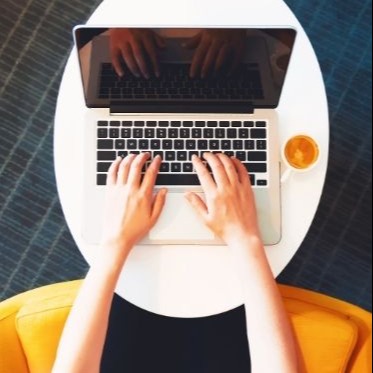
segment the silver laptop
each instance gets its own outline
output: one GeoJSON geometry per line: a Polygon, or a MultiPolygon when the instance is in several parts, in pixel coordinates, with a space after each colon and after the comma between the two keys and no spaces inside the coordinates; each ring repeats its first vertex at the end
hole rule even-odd
{"type": "Polygon", "coordinates": [[[239,158],[248,169],[255,196],[262,239],[267,246],[280,242],[281,235],[280,162],[276,112],[294,44],[296,33],[293,29],[281,28],[133,28],[101,28],[78,26],[74,31],[87,110],[84,126],[85,130],[82,235],[88,243],[98,243],[101,235],[106,178],[109,166],[118,155],[125,156],[129,153],[150,152],[153,156],[160,155],[163,160],[155,187],[167,187],[169,191],[163,213],[155,226],[140,244],[191,244],[222,245],[223,243],[208,230],[185,199],[184,192],[192,190],[203,194],[191,161],[192,154],[200,156],[205,152],[223,153],[239,158]]]}

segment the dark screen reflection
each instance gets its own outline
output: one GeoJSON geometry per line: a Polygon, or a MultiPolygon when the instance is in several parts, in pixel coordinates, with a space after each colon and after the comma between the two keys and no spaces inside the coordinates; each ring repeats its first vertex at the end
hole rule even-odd
{"type": "Polygon", "coordinates": [[[226,102],[233,101],[250,103],[254,107],[276,107],[278,103],[290,59],[295,37],[295,31],[290,29],[199,29],[173,28],[161,29],[139,28],[83,28],[76,29],[76,37],[87,105],[91,107],[108,107],[114,102],[128,102],[149,100],[162,104],[178,101],[186,101],[199,103],[208,102],[226,102]]]}

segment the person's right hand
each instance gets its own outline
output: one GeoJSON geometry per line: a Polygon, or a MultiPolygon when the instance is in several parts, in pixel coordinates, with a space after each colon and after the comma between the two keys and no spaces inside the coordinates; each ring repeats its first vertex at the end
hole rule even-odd
{"type": "Polygon", "coordinates": [[[122,77],[124,73],[121,61],[123,60],[133,75],[137,77],[142,77],[149,78],[152,71],[158,78],[160,74],[160,69],[158,59],[158,49],[165,47],[165,42],[163,38],[151,30],[131,28],[114,28],[109,30],[110,40],[110,47],[112,63],[117,74],[122,77]]]}
{"type": "Polygon", "coordinates": [[[204,153],[204,157],[208,163],[213,173],[214,179],[210,174],[200,158],[193,156],[193,164],[196,170],[205,195],[206,203],[195,193],[191,192],[186,194],[186,197],[205,223],[210,229],[214,233],[229,245],[241,239],[250,238],[260,239],[260,235],[257,220],[255,203],[249,177],[246,169],[238,159],[229,157],[223,154],[204,153]]]}

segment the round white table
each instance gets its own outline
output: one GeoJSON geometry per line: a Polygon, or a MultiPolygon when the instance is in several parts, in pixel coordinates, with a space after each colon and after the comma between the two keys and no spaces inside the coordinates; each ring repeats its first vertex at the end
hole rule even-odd
{"type": "MultiPolygon", "coordinates": [[[[99,26],[196,26],[294,26],[298,32],[292,59],[278,109],[280,145],[293,134],[307,133],[316,139],[320,147],[321,159],[317,166],[308,173],[294,174],[282,185],[282,240],[276,245],[265,248],[273,272],[276,277],[289,262],[301,244],[311,224],[318,206],[327,170],[329,139],[329,126],[326,94],[318,62],[310,42],[298,21],[282,0],[231,0],[226,2],[186,0],[176,2],[171,0],[151,1],[142,0],[130,2],[119,0],[106,0],[99,6],[87,24],[99,26]]],[[[229,250],[225,247],[193,246],[140,246],[133,249],[126,263],[116,289],[118,294],[137,306],[154,313],[176,317],[203,317],[227,311],[242,305],[241,287],[235,271],[229,250]]],[[[76,50],[74,48],[67,63],[60,89],[56,110],[54,140],[54,155],[58,192],[67,223],[82,254],[89,263],[96,248],[83,241],[81,234],[82,206],[81,200],[83,180],[83,133],[85,106],[76,50]]]]}

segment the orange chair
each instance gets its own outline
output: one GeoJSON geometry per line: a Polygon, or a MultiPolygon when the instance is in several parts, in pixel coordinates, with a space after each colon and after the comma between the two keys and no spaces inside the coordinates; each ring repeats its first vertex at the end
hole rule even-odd
{"type": "MultiPolygon", "coordinates": [[[[304,370],[308,373],[372,373],[372,342],[371,333],[372,329],[371,314],[357,307],[330,297],[301,289],[280,285],[280,290],[283,296],[286,307],[290,315],[299,344],[300,352],[304,362],[304,370]]],[[[46,286],[20,294],[0,303],[0,373],[49,373],[54,361],[58,343],[63,327],[80,285],[82,281],[72,281],[46,286]]]]}

